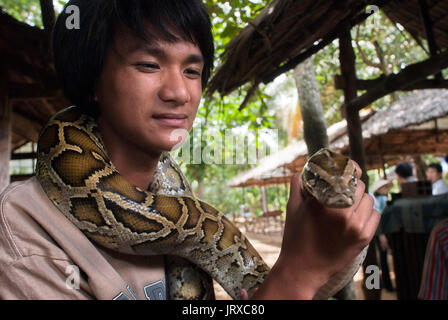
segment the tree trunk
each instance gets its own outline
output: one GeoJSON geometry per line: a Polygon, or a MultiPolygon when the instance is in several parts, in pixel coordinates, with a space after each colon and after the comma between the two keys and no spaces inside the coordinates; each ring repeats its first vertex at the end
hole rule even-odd
{"type": "Polygon", "coordinates": [[[328,147],[329,143],[327,133],[327,125],[325,120],[317,81],[313,64],[313,56],[300,64],[293,70],[299,97],[300,110],[302,115],[303,123],[304,137],[308,150],[308,154],[311,155],[323,147],[328,147]]]}
{"type": "Polygon", "coordinates": [[[6,83],[0,81],[0,193],[7,187],[10,182],[9,164],[11,151],[11,108],[8,97],[8,92],[7,88],[6,83]]]}
{"type": "Polygon", "coordinates": [[[413,158],[416,170],[416,176],[419,181],[423,181],[427,180],[426,177],[426,172],[427,166],[422,156],[421,155],[417,155],[413,157],[413,158]]]}
{"type": "Polygon", "coordinates": [[[262,212],[264,213],[268,211],[267,198],[266,194],[266,190],[264,186],[261,186],[261,198],[262,212]]]}
{"type": "MultiPolygon", "coordinates": [[[[300,108],[303,120],[304,137],[308,150],[308,154],[311,155],[320,149],[329,146],[329,141],[327,133],[327,126],[323,111],[318,84],[316,78],[313,62],[313,57],[306,60],[297,66],[294,71],[294,76],[298,92],[300,108]]],[[[356,300],[356,292],[353,280],[352,280],[334,296],[342,300],[356,300]]]]}
{"type": "Polygon", "coordinates": [[[197,188],[196,193],[197,198],[202,199],[204,199],[204,184],[202,180],[198,180],[198,184],[197,188]]]}

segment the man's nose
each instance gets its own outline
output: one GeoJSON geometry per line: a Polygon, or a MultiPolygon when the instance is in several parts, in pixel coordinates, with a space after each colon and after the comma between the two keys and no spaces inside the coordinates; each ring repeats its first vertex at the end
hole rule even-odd
{"type": "Polygon", "coordinates": [[[191,97],[186,82],[188,79],[184,76],[182,72],[177,70],[166,73],[162,80],[162,82],[159,94],[161,100],[172,103],[177,106],[178,105],[183,105],[189,102],[191,97]]]}

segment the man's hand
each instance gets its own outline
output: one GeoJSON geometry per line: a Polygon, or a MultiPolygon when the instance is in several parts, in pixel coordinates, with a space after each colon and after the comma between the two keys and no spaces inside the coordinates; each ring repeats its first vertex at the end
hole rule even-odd
{"type": "Polygon", "coordinates": [[[278,259],[264,283],[253,296],[254,299],[312,299],[319,288],[327,282],[330,277],[340,271],[355,259],[365,246],[369,244],[375,234],[380,218],[379,213],[373,209],[373,198],[365,192],[365,184],[359,179],[361,175],[361,170],[355,162],[358,180],[355,204],[349,208],[338,209],[325,207],[312,197],[304,198],[300,185],[300,174],[294,175],[291,181],[290,196],[287,206],[287,213],[282,248],[278,259]]]}

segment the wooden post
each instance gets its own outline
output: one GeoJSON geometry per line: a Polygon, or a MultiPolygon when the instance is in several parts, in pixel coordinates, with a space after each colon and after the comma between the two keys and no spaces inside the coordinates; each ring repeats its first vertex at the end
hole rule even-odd
{"type": "MultiPolygon", "coordinates": [[[[366,170],[365,152],[363,142],[361,121],[358,110],[353,108],[347,108],[348,103],[357,97],[356,75],[355,62],[355,54],[353,49],[350,28],[348,28],[340,34],[339,42],[341,73],[345,83],[344,90],[345,103],[344,104],[350,148],[350,155],[353,160],[356,161],[362,170],[362,175],[361,179],[365,184],[367,193],[368,183],[368,176],[366,170]]],[[[366,276],[365,268],[369,265],[374,265],[378,266],[375,242],[371,241],[368,252],[363,265],[365,281],[366,276]]],[[[363,289],[366,300],[379,300],[381,297],[381,290],[372,289],[368,290],[365,286],[365,282],[363,280],[363,289]]]]}
{"type": "MultiPolygon", "coordinates": [[[[439,52],[439,50],[434,36],[433,27],[428,6],[426,0],[419,0],[420,13],[422,21],[423,26],[428,44],[429,50],[432,57],[436,56],[439,52]]],[[[435,74],[435,79],[439,82],[443,81],[443,77],[441,72],[435,74]]]]}
{"type": "Polygon", "coordinates": [[[7,83],[4,81],[0,81],[0,193],[7,187],[10,182],[9,164],[11,151],[11,107],[9,102],[8,91],[7,83]]]}

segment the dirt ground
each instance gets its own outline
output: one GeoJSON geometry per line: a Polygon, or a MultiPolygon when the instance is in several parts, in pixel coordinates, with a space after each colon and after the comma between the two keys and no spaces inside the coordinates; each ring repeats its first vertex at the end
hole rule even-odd
{"type": "MultiPolygon", "coordinates": [[[[275,236],[268,236],[256,234],[246,234],[252,244],[270,267],[274,264],[277,259],[280,252],[281,240],[281,235],[275,236]]],[[[362,281],[363,275],[361,269],[355,276],[354,278],[358,300],[364,300],[364,295],[362,289],[362,281]]],[[[215,289],[216,299],[221,300],[229,300],[232,298],[221,288],[220,284],[214,283],[215,289]]],[[[382,290],[381,295],[381,300],[397,300],[396,292],[389,292],[385,290],[382,290]]],[[[393,270],[392,258],[393,257],[389,256],[389,268],[393,270]]],[[[395,286],[395,276],[393,271],[391,273],[391,280],[395,286]]]]}

